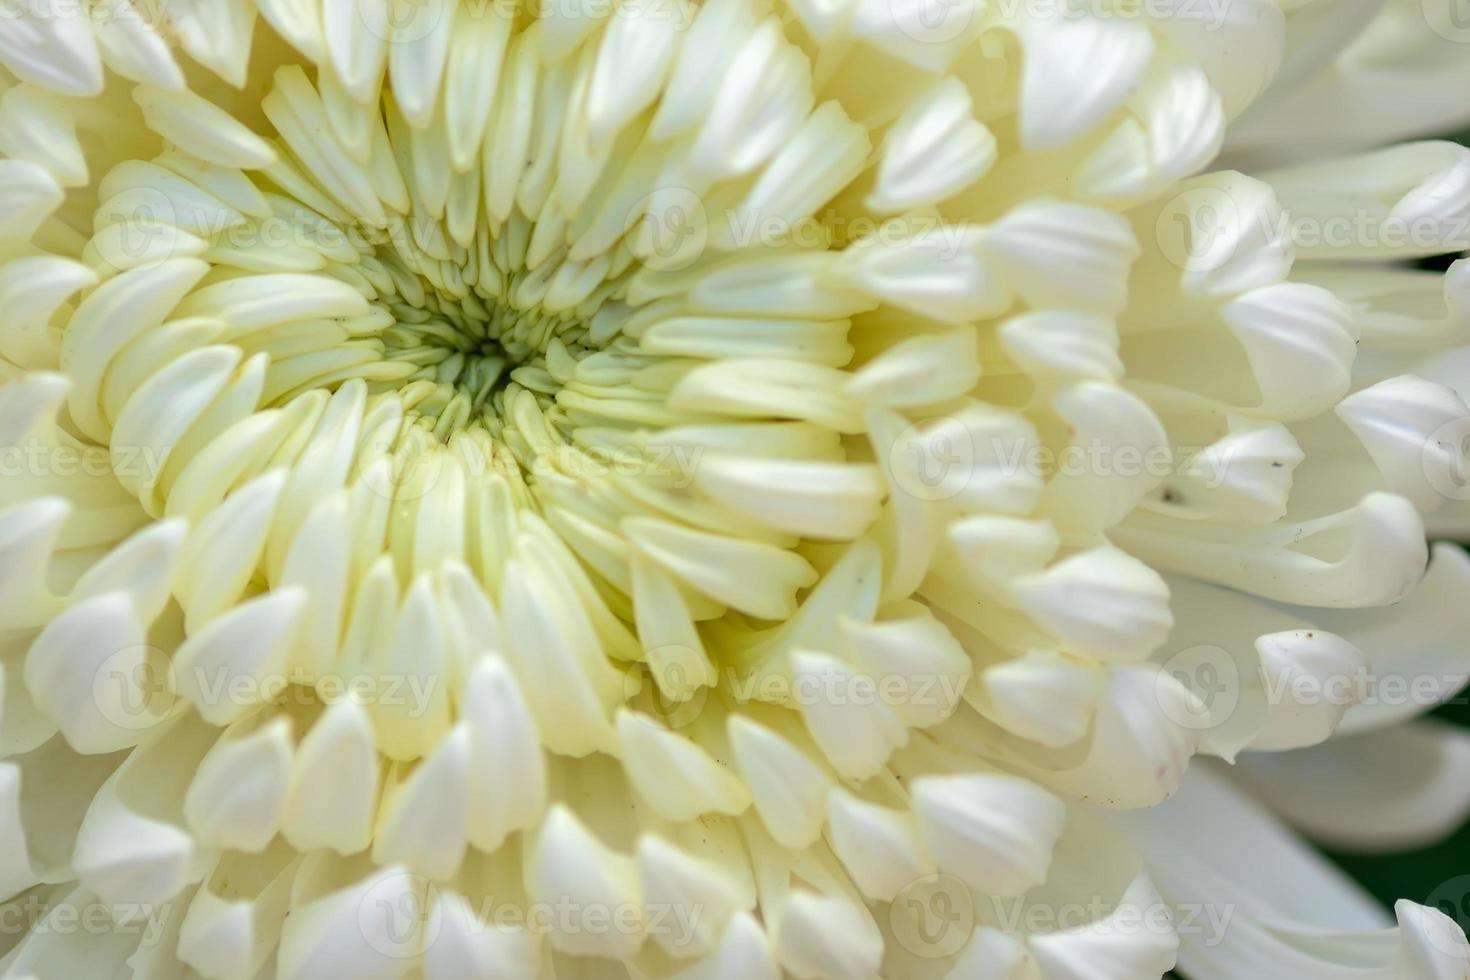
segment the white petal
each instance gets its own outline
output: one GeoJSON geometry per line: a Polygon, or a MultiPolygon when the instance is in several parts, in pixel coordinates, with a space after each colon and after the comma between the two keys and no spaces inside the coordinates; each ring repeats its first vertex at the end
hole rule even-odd
{"type": "Polygon", "coordinates": [[[469,727],[463,723],[452,730],[399,784],[386,790],[373,840],[373,860],[380,865],[402,864],[435,880],[447,880],[458,870],[466,844],[469,805],[467,783],[471,753],[469,727]]]}
{"type": "Polygon", "coordinates": [[[1366,656],[1376,687],[1364,702],[1350,708],[1339,731],[1349,733],[1389,726],[1415,717],[1459,692],[1465,685],[1470,666],[1460,639],[1470,627],[1470,611],[1462,601],[1470,587],[1470,559],[1458,545],[1440,544],[1433,548],[1433,559],[1424,578],[1402,601],[1386,608],[1356,611],[1310,610],[1310,620],[1348,640],[1366,656]]]}
{"type": "Polygon", "coordinates": [[[1152,227],[1141,228],[1140,235],[1149,234],[1159,250],[1149,255],[1149,274],[1160,282],[1173,284],[1186,295],[1219,299],[1282,281],[1290,269],[1294,251],[1289,232],[1290,226],[1270,184],[1230,171],[1202,176],[1187,182],[1153,214],[1152,227]]]}
{"type": "Polygon", "coordinates": [[[278,694],[287,685],[285,670],[306,596],[302,590],[295,588],[266,594],[242,604],[215,619],[185,641],[172,659],[171,674],[174,689],[195,704],[201,715],[215,725],[229,724],[278,694]]]}
{"type": "Polygon", "coordinates": [[[701,592],[755,616],[774,619],[789,617],[796,609],[795,592],[816,582],[815,570],[801,557],[762,542],[730,538],[699,531],[654,518],[633,518],[623,521],[623,530],[637,549],[701,592]]]}
{"type": "Polygon", "coordinates": [[[1075,309],[1111,314],[1121,311],[1127,300],[1128,270],[1141,251],[1127,221],[1112,212],[1069,202],[1045,199],[1026,202],[1007,212],[1000,220],[984,228],[979,241],[982,256],[995,266],[1007,285],[1033,306],[1075,309]]]}
{"type": "Polygon", "coordinates": [[[191,830],[203,845],[255,852],[264,850],[279,829],[290,777],[293,749],[288,718],[277,717],[253,732],[236,737],[226,733],[203,760],[185,798],[184,813],[191,830]]]}
{"type": "Polygon", "coordinates": [[[1105,530],[1134,509],[1141,497],[1158,484],[1166,468],[1160,465],[1168,456],[1166,436],[1157,417],[1139,398],[1121,388],[1096,382],[1083,382],[1062,390],[1052,399],[1055,412],[1068,424],[1069,442],[1058,457],[1058,465],[1042,496],[1049,514],[1060,529],[1083,537],[1088,531],[1105,530]]]}
{"type": "Polygon", "coordinates": [[[455,23],[455,4],[444,0],[418,5],[405,17],[402,12],[390,6],[389,24],[392,31],[388,46],[389,81],[395,102],[412,127],[422,130],[428,126],[435,111],[439,89],[447,61],[450,41],[455,23]]]}
{"type": "Polygon", "coordinates": [[[972,116],[972,101],[968,90],[956,79],[950,77],[908,103],[897,121],[886,132],[880,153],[874,188],[865,203],[877,213],[890,213],[935,204],[969,187],[990,169],[996,158],[996,142],[989,130],[972,116]]]}
{"type": "Polygon", "coordinates": [[[1006,350],[1028,374],[1041,383],[1086,380],[1115,382],[1123,375],[1123,365],[1118,356],[1118,337],[1115,325],[1110,317],[1077,311],[1047,310],[1019,315],[1008,320],[999,327],[998,336],[1006,350]]]}
{"type": "Polygon", "coordinates": [[[72,112],[63,100],[41,89],[22,84],[9,89],[0,98],[0,152],[13,159],[27,160],[46,168],[61,185],[67,187],[83,186],[89,181],[85,156],[76,135],[72,112]]]}
{"type": "Polygon", "coordinates": [[[301,852],[327,846],[343,854],[355,853],[369,844],[378,804],[381,764],[364,709],[349,699],[330,706],[303,739],[297,752],[282,828],[287,840],[301,852]]]}
{"type": "Polygon", "coordinates": [[[1430,980],[1453,977],[1470,963],[1470,944],[1444,915],[1403,901],[1396,908],[1401,928],[1389,929],[1386,915],[1374,899],[1265,812],[1219,777],[1201,768],[1191,775],[1187,787],[1166,806],[1130,814],[1124,824],[1167,899],[1175,905],[1198,903],[1208,908],[1231,909],[1229,918],[1208,928],[1181,932],[1180,966],[1192,976],[1213,980],[1288,972],[1294,977],[1337,978],[1352,969],[1370,975],[1430,980]]]}
{"type": "Polygon", "coordinates": [[[900,220],[855,243],[843,252],[843,263],[838,272],[844,285],[862,290],[873,298],[929,318],[951,323],[963,323],[1000,313],[1011,304],[1013,294],[1004,274],[980,256],[973,244],[978,230],[966,226],[912,231],[900,220]]]}
{"type": "Polygon", "coordinates": [[[1177,463],[1178,475],[1166,480],[1162,492],[1171,504],[1199,516],[1251,524],[1269,524],[1285,516],[1295,470],[1306,456],[1290,431],[1281,424],[1230,417],[1227,434],[1177,463]]]}
{"type": "Polygon", "coordinates": [[[1247,406],[1254,413],[1285,420],[1310,417],[1331,408],[1348,389],[1358,337],[1348,309],[1339,299],[1324,289],[1299,283],[1282,283],[1250,291],[1222,307],[1222,315],[1244,348],[1260,393],[1260,406],[1247,406]]]}
{"type": "Polygon", "coordinates": [[[920,838],[916,821],[912,813],[880,806],[861,799],[839,788],[833,788],[827,797],[828,838],[835,853],[864,895],[875,900],[890,901],[908,884],[935,871],[935,864],[920,838]]]}
{"type": "Polygon", "coordinates": [[[1202,737],[1197,727],[1184,723],[1205,713],[1197,698],[1174,678],[1150,664],[1111,668],[1104,698],[1099,703],[1085,760],[1056,772],[1031,771],[1032,778],[1063,793],[1076,794],[1106,809],[1130,809],[1154,806],[1173,794],[1202,737]]]}
{"type": "Polygon", "coordinates": [[[1373,492],[1348,511],[1300,524],[1263,530],[1226,525],[1195,527],[1195,523],[1138,517],[1114,529],[1109,537],[1159,570],[1176,571],[1287,603],[1350,609],[1392,604],[1408,593],[1421,580],[1428,557],[1420,517],[1408,501],[1395,495],[1373,492]],[[1320,555],[1301,546],[1315,535],[1325,535],[1322,542],[1331,544],[1320,555]]]}
{"type": "Polygon", "coordinates": [[[578,757],[598,748],[612,750],[616,733],[610,718],[613,700],[622,694],[622,676],[609,665],[593,630],[581,608],[571,608],[556,599],[553,582],[533,569],[510,562],[506,569],[506,582],[502,597],[504,648],[535,717],[543,741],[549,750],[578,757]]]}
{"type": "Polygon", "coordinates": [[[525,878],[531,901],[551,903],[570,901],[576,910],[611,910],[620,924],[618,928],[593,930],[564,916],[553,917],[549,931],[549,941],[560,951],[582,955],[625,957],[632,954],[644,940],[642,929],[627,929],[629,911],[642,907],[642,891],[634,860],[612,850],[595,837],[569,809],[559,803],[553,806],[528,849],[525,878]]]}
{"type": "Polygon", "coordinates": [[[832,780],[811,758],[778,734],[737,713],[731,713],[728,724],[731,745],[757,811],[773,837],[785,846],[794,848],[808,845],[818,837],[825,818],[825,797],[832,780]]]}
{"type": "Polygon", "coordinates": [[[882,698],[906,727],[923,728],[939,724],[955,710],[970,674],[971,662],[948,628],[919,604],[913,602],[903,611],[913,613],[898,619],[898,610],[891,611],[895,618],[873,623],[859,623],[851,619],[840,620],[841,652],[859,671],[875,680],[879,689],[888,693],[882,698]]]}
{"type": "Polygon", "coordinates": [[[12,762],[0,763],[0,842],[3,846],[3,862],[0,866],[0,893],[13,896],[39,883],[28,854],[25,828],[22,819],[21,791],[22,775],[20,768],[12,762]]]}
{"type": "Polygon", "coordinates": [[[19,258],[0,267],[0,302],[10,313],[7,323],[0,330],[0,353],[24,368],[56,363],[55,341],[47,334],[47,327],[62,304],[78,290],[96,285],[97,275],[79,262],[57,256],[42,255],[19,258]]]}
{"type": "Polygon", "coordinates": [[[1138,93],[1128,104],[1134,117],[1124,119],[1104,142],[1086,158],[1074,180],[1082,197],[1119,201],[1142,199],[1200,170],[1217,155],[1226,132],[1222,100],[1203,71],[1191,64],[1156,66],[1145,78],[1138,93]]]}
{"type": "Polygon", "coordinates": [[[1469,424],[1464,421],[1470,412],[1458,395],[1445,386],[1411,376],[1399,376],[1354,393],[1338,403],[1334,410],[1360,439],[1383,476],[1389,490],[1405,496],[1426,513],[1439,507],[1447,498],[1442,488],[1453,487],[1458,473],[1462,472],[1464,448],[1458,441],[1444,437],[1469,424]]]}
{"type": "Polygon", "coordinates": [[[1357,677],[1367,666],[1362,653],[1342,638],[1320,630],[1296,630],[1260,636],[1256,642],[1262,676],[1267,691],[1268,713],[1266,723],[1249,746],[1255,750],[1287,749],[1317,744],[1330,736],[1358,695],[1345,681],[1357,677]]]}
{"type": "Polygon", "coordinates": [[[885,690],[872,678],[859,673],[832,655],[796,649],[791,656],[794,696],[811,736],[837,771],[852,780],[866,779],[876,774],[892,752],[907,742],[908,732],[894,711],[886,702],[885,690]]]}
{"type": "Polygon", "coordinates": [[[1419,142],[1273,171],[1265,176],[1292,217],[1303,259],[1345,259],[1425,255],[1463,250],[1470,242],[1465,225],[1470,215],[1470,149],[1449,142],[1419,142]],[[1341,224],[1343,215],[1353,215],[1354,228],[1345,235],[1341,224]]]}
{"type": "Polygon", "coordinates": [[[1114,548],[1103,547],[1068,557],[1042,572],[1015,581],[1015,594],[1022,607],[1044,628],[1076,650],[1114,661],[1129,662],[1143,659],[1163,642],[1173,623],[1167,586],[1153,569],[1114,548]]]}
{"type": "Polygon", "coordinates": [[[953,874],[981,892],[1000,895],[1018,895],[1043,882],[1065,820],[1065,808],[1061,801],[1024,778],[1003,774],[987,773],[970,775],[924,776],[912,782],[913,805],[922,840],[936,859],[940,870],[953,874]]]}
{"type": "Polygon", "coordinates": [[[478,664],[470,676],[459,708],[470,732],[469,811],[469,840],[486,854],[497,850],[509,832],[530,827],[546,807],[546,764],[534,720],[514,676],[499,657],[490,657],[478,664]],[[503,786],[515,786],[515,793],[503,792],[503,786]]]}
{"type": "Polygon", "coordinates": [[[1031,937],[1030,948],[1040,974],[1050,980],[1123,980],[1160,974],[1174,966],[1177,937],[1159,913],[1167,908],[1147,877],[1141,874],[1131,882],[1111,915],[1091,923],[1031,937]]]}
{"type": "Polygon", "coordinates": [[[126,592],[110,592],[79,602],[51,621],[31,646],[25,661],[25,683],[38,707],[58,724],[70,745],[82,753],[111,752],[134,744],[161,719],[173,699],[165,683],[164,660],[148,643],[132,599],[126,592]]]}
{"type": "Polygon", "coordinates": [[[1207,12],[1178,0],[1160,6],[1154,23],[1204,67],[1214,87],[1221,92],[1228,117],[1233,118],[1256,99],[1273,79],[1282,59],[1286,28],[1281,10],[1276,4],[1254,0],[1207,12]]]}
{"type": "Polygon", "coordinates": [[[83,299],[72,316],[62,342],[61,367],[74,383],[68,404],[73,418],[85,433],[104,443],[109,429],[102,417],[97,392],[108,363],[129,341],[162,323],[171,311],[208,270],[208,264],[194,259],[172,259],[134,270],[125,271],[103,283],[83,299]]]}
{"type": "Polygon", "coordinates": [[[0,24],[0,61],[20,79],[64,94],[86,97],[100,95],[104,82],[101,61],[90,18],[77,9],[46,3],[19,9],[0,24]]]}
{"type": "Polygon", "coordinates": [[[178,599],[185,612],[187,627],[192,631],[234,606],[254,574],[263,552],[276,504],[286,480],[285,470],[274,470],[251,481],[233,492],[207,514],[193,529],[182,563],[188,574],[181,576],[177,591],[178,599]]]}
{"type": "Polygon", "coordinates": [[[670,980],[777,980],[781,975],[770,942],[761,927],[749,913],[741,912],[732,919],[714,952],[675,976],[670,980]]]}
{"type": "Polygon", "coordinates": [[[669,955],[680,958],[705,957],[703,962],[718,961],[722,933],[739,926],[731,925],[731,916],[744,911],[750,904],[737,884],[717,866],[682,851],[657,834],[645,834],[638,839],[636,857],[646,907],[658,914],[675,916],[698,910],[689,934],[678,928],[650,929],[650,935],[669,955]]]}
{"type": "Polygon", "coordinates": [[[688,821],[708,811],[737,815],[749,805],[749,795],[744,785],[731,770],[722,765],[698,744],[659,725],[651,717],[626,709],[619,712],[617,720],[621,756],[628,778],[655,810],[673,821],[688,821]]]}
{"type": "Polygon", "coordinates": [[[966,700],[991,721],[1020,736],[1050,747],[1058,747],[1075,743],[1087,733],[1102,689],[1102,676],[1096,667],[1052,653],[1034,652],[986,668],[965,691],[966,700]]]}
{"type": "Polygon", "coordinates": [[[1040,149],[1064,145],[1093,128],[1128,96],[1154,51],[1151,33],[1141,24],[1092,17],[1074,18],[1053,11],[1051,17],[1038,17],[1023,24],[1021,34],[1024,49],[1020,112],[1020,135],[1024,146],[1040,149]]]}
{"type": "Polygon", "coordinates": [[[1022,515],[1031,510],[1041,489],[1042,474],[1034,462],[1038,439],[1035,427],[1017,413],[973,401],[925,424],[909,425],[897,413],[874,410],[868,420],[875,452],[889,479],[891,501],[945,502],[964,512],[993,512],[1022,515]]]}
{"type": "Polygon", "coordinates": [[[723,506],[777,530],[808,537],[846,539],[858,536],[876,520],[884,489],[878,468],[870,465],[762,459],[721,454],[704,456],[694,470],[695,485],[723,506]]]}
{"type": "Polygon", "coordinates": [[[792,976],[807,978],[823,977],[835,980],[863,980],[874,975],[882,959],[883,940],[867,909],[847,899],[798,890],[792,892],[772,929],[772,944],[779,960],[792,976]]]}
{"type": "MultiPolygon", "coordinates": [[[[14,628],[41,627],[62,608],[62,602],[48,588],[46,571],[63,525],[73,508],[60,497],[38,497],[0,510],[0,556],[5,560],[0,565],[0,612],[14,628]]],[[[19,428],[26,425],[25,417],[8,416],[19,428]]],[[[12,386],[11,390],[19,394],[28,393],[20,386],[12,386]]],[[[0,404],[0,409],[12,407],[0,404]]]]}
{"type": "Polygon", "coordinates": [[[979,380],[981,374],[975,329],[964,327],[957,330],[914,337],[898,341],[856,371],[847,390],[865,404],[894,408],[914,408],[943,402],[970,392],[979,380]]]}
{"type": "Polygon", "coordinates": [[[467,898],[453,892],[440,892],[430,918],[425,925],[426,934],[433,937],[425,950],[423,968],[426,980],[460,980],[471,977],[487,980],[514,980],[519,977],[536,975],[539,968],[540,952],[539,939],[527,930],[483,922],[467,898]]]}
{"type": "Polygon", "coordinates": [[[1298,829],[1329,847],[1359,851],[1395,851],[1434,845],[1453,831],[1470,811],[1470,737],[1457,729],[1426,720],[1361,735],[1339,738],[1307,750],[1274,754],[1248,754],[1241,759],[1236,780],[1298,829]]]}
{"type": "Polygon", "coordinates": [[[400,867],[381,868],[357,882],[293,908],[283,929],[276,961],[280,980],[397,980],[424,945],[428,918],[424,911],[430,883],[400,867]]]}
{"type": "Polygon", "coordinates": [[[204,99],[187,91],[176,92],[141,84],[133,90],[133,97],[142,109],[148,126],[166,139],[203,160],[222,166],[249,169],[265,167],[276,161],[276,154],[268,144],[223,110],[204,99]]]}

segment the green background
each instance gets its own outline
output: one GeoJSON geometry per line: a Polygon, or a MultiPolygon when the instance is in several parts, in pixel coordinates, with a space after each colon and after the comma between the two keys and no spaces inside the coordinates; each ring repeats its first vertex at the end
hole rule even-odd
{"type": "MultiPolygon", "coordinates": [[[[1466,823],[1448,839],[1434,846],[1404,853],[1364,855],[1332,851],[1323,851],[1389,907],[1398,898],[1406,898],[1435,907],[1457,919],[1462,928],[1470,929],[1470,895],[1465,888],[1435,891],[1449,880],[1470,874],[1470,823],[1466,823]]],[[[1470,728],[1470,706],[1463,691],[1453,702],[1436,710],[1431,716],[1470,728]]]]}

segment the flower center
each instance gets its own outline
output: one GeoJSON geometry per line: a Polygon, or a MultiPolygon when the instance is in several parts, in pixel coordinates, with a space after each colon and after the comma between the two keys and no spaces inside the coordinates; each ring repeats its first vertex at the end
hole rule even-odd
{"type": "Polygon", "coordinates": [[[374,391],[397,391],[406,397],[405,407],[434,422],[433,431],[441,442],[469,426],[482,425],[497,433],[504,421],[505,393],[513,385],[533,394],[547,407],[579,361],[597,348],[589,342],[587,309],[547,301],[551,276],[561,264],[553,260],[531,269],[518,267],[499,235],[483,226],[476,231],[481,250],[449,244],[438,250],[449,257],[431,255],[407,230],[416,217],[411,214],[362,247],[359,271],[376,292],[367,341],[381,346],[382,359],[402,369],[369,386],[374,391]]]}

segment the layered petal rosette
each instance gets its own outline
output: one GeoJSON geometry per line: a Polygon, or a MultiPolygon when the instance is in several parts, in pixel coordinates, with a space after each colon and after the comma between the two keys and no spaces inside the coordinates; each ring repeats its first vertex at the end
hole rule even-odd
{"type": "Polygon", "coordinates": [[[1467,737],[1414,717],[1458,691],[1470,667],[1470,559],[1427,536],[1469,532],[1470,266],[1412,262],[1470,247],[1470,150],[1416,139],[1465,121],[1470,61],[1447,3],[816,0],[15,0],[0,23],[0,790],[0,977],[423,980],[1133,980],[1181,967],[1193,978],[1460,978],[1470,946],[1441,912],[1404,901],[1394,922],[1280,822],[1335,844],[1373,848],[1433,840],[1470,809],[1467,737]]]}

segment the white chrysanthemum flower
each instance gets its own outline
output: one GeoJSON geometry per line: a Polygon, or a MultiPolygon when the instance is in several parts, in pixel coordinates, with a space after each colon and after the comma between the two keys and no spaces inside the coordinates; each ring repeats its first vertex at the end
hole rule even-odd
{"type": "Polygon", "coordinates": [[[1432,838],[1470,808],[1470,738],[1411,718],[1459,689],[1470,666],[1470,559],[1425,535],[1470,530],[1463,451],[1470,424],[1470,264],[1426,272],[1406,260],[1465,248],[1470,152],[1445,142],[1373,147],[1462,122],[1470,65],[1448,3],[1093,3],[878,0],[545,0],[541,5],[455,0],[15,0],[0,21],[0,668],[0,950],[4,978],[668,980],[1155,978],[1178,962],[1194,978],[1461,978],[1470,946],[1440,912],[1400,902],[1396,924],[1268,813],[1328,842],[1375,848],[1432,838]]]}

